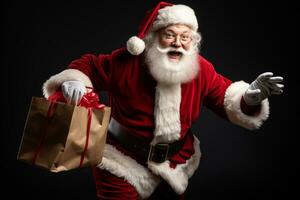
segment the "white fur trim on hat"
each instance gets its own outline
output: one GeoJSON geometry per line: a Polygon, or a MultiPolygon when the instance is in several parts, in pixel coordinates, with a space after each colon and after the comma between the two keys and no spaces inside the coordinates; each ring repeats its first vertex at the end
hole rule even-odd
{"type": "Polygon", "coordinates": [[[258,114],[259,115],[252,116],[244,114],[240,107],[241,99],[244,93],[248,88],[249,84],[243,81],[239,81],[231,84],[227,89],[225,95],[224,102],[224,106],[228,117],[231,122],[238,125],[251,130],[258,129],[268,117],[269,115],[269,104],[268,99],[263,100],[261,104],[261,109],[258,114]]]}
{"type": "Polygon", "coordinates": [[[145,47],[145,42],[141,39],[136,36],[134,36],[130,38],[127,42],[127,50],[133,55],[138,55],[142,53],[144,51],[145,47]]]}
{"type": "Polygon", "coordinates": [[[192,30],[197,31],[198,27],[198,24],[197,19],[195,15],[194,10],[187,6],[183,5],[176,5],[172,6],[168,6],[159,10],[157,18],[154,22],[152,27],[152,31],[155,31],[161,28],[166,27],[172,24],[183,24],[189,26],[192,30]]]}
{"type": "MultiPolygon", "coordinates": [[[[197,31],[198,29],[198,23],[193,9],[187,6],[183,5],[174,5],[172,6],[167,6],[159,10],[158,11],[157,16],[153,24],[146,24],[143,26],[151,26],[150,30],[149,31],[155,31],[161,28],[167,27],[167,26],[175,24],[183,24],[189,26],[193,31],[197,31]]],[[[144,39],[143,37],[149,33],[147,32],[141,32],[137,35],[140,37],[135,36],[131,37],[127,42],[127,50],[133,55],[139,55],[143,52],[145,48],[145,44],[143,40],[144,39]]],[[[143,31],[147,30],[148,31],[148,29],[142,29],[143,31]]]]}

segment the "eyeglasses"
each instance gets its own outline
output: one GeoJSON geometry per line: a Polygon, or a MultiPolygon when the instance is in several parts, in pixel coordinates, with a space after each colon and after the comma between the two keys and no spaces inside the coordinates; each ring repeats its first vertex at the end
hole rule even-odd
{"type": "Polygon", "coordinates": [[[163,39],[173,42],[178,40],[179,37],[179,41],[184,44],[190,42],[192,39],[191,34],[187,33],[179,34],[181,35],[177,34],[176,34],[172,32],[164,32],[162,33],[163,39]]]}

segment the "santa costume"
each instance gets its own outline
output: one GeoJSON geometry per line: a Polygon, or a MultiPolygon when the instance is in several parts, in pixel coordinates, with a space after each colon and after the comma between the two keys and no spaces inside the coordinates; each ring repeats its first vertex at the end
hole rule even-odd
{"type": "MultiPolygon", "coordinates": [[[[168,83],[162,82],[154,76],[146,61],[146,54],[144,50],[147,46],[143,40],[148,34],[173,24],[185,24],[195,32],[199,28],[193,9],[183,5],[175,5],[162,2],[148,12],[139,29],[138,35],[129,39],[126,48],[120,48],[107,55],[103,54],[97,55],[87,54],[72,62],[67,69],[51,77],[44,83],[44,94],[46,98],[57,90],[64,81],[75,80],[82,81],[86,86],[93,87],[96,92],[103,90],[108,91],[112,111],[111,128],[114,132],[114,126],[125,127],[128,133],[154,146],[160,143],[167,144],[180,143],[180,148],[170,156],[160,162],[156,162],[149,158],[145,160],[138,156],[139,152],[128,150],[121,141],[117,140],[108,133],[108,139],[105,148],[102,162],[98,165],[102,179],[111,174],[115,176],[116,180],[110,179],[117,187],[125,182],[133,186],[127,190],[135,190],[139,198],[149,198],[161,182],[166,183],[178,194],[183,194],[187,187],[189,179],[198,167],[201,155],[199,141],[190,130],[191,124],[198,119],[202,106],[206,106],[233,123],[249,129],[258,129],[267,118],[269,113],[268,99],[264,100],[261,105],[255,108],[255,114],[250,114],[245,111],[250,108],[243,102],[242,96],[249,85],[243,81],[233,82],[216,72],[212,64],[200,55],[196,56],[196,65],[186,67],[191,68],[186,77],[176,77],[168,83]]],[[[163,71],[157,73],[166,76],[163,71]]],[[[106,186],[99,183],[102,187],[106,186]]]]}

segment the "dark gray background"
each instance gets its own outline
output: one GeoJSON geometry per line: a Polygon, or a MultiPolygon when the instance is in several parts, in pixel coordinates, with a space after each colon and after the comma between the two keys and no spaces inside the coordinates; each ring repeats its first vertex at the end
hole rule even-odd
{"type": "MultiPolygon", "coordinates": [[[[240,80],[251,82],[259,74],[266,71],[272,71],[276,75],[284,76],[286,88],[283,96],[270,98],[271,114],[269,119],[259,131],[251,132],[224,121],[208,110],[204,110],[195,127],[200,140],[203,156],[199,168],[191,179],[186,195],[188,199],[270,199],[280,196],[284,199],[291,196],[295,189],[292,182],[295,178],[297,142],[294,137],[297,130],[292,130],[292,125],[297,125],[295,97],[287,99],[293,85],[292,75],[287,72],[293,67],[292,60],[298,58],[291,49],[297,43],[292,39],[296,34],[296,13],[293,5],[289,2],[270,3],[256,0],[250,1],[194,1],[171,1],[188,5],[195,9],[203,39],[201,54],[213,63],[217,71],[235,81],[240,80]]],[[[33,167],[16,160],[17,153],[30,102],[32,96],[42,96],[41,90],[43,82],[51,76],[63,70],[73,60],[85,53],[108,53],[117,48],[124,46],[128,38],[136,33],[140,22],[146,11],[153,7],[159,1],[111,1],[103,3],[102,1],[85,1],[74,3],[63,3],[58,1],[38,2],[22,2],[3,0],[1,4],[2,44],[1,65],[3,70],[1,87],[3,104],[1,148],[1,185],[8,198],[44,199],[95,199],[95,189],[90,169],[82,169],[59,174],[53,174],[33,167]]]]}

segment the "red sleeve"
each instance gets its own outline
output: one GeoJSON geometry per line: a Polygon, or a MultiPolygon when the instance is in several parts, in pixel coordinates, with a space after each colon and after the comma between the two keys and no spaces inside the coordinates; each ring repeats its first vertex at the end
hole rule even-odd
{"type": "Polygon", "coordinates": [[[105,55],[101,54],[97,56],[95,55],[89,54],[85,54],[80,58],[75,60],[70,63],[69,68],[74,69],[76,69],[82,72],[87,75],[90,79],[94,87],[95,91],[104,90],[110,90],[110,85],[112,70],[111,59],[111,55],[105,55]]]}
{"type": "Polygon", "coordinates": [[[219,115],[225,118],[227,118],[226,112],[224,106],[224,99],[225,93],[231,82],[229,79],[217,73],[214,68],[213,65],[204,59],[203,59],[201,67],[202,73],[202,82],[204,93],[204,105],[215,112],[219,115]]]}

